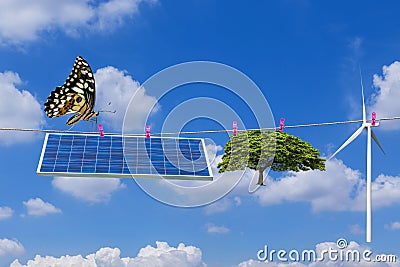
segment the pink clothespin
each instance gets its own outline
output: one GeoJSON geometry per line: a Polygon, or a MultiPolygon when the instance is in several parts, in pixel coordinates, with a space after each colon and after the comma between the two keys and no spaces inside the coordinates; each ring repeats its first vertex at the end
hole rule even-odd
{"type": "Polygon", "coordinates": [[[103,124],[98,124],[98,128],[100,137],[104,137],[104,131],[102,125],[103,124]]]}
{"type": "Polygon", "coordinates": [[[237,123],[237,121],[233,121],[233,135],[236,135],[237,133],[238,128],[237,123]]]}
{"type": "Polygon", "coordinates": [[[280,121],[279,131],[282,132],[284,128],[284,124],[285,120],[284,118],[281,118],[280,121]]]}
{"type": "Polygon", "coordinates": [[[374,126],[376,125],[376,113],[374,112],[372,112],[372,116],[371,125],[374,126]]]}
{"type": "Polygon", "coordinates": [[[150,138],[150,125],[146,125],[146,138],[150,138]]]}

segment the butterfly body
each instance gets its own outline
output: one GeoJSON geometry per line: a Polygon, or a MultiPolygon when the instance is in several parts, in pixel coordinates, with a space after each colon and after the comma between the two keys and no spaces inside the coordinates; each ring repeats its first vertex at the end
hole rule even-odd
{"type": "Polygon", "coordinates": [[[94,111],[95,97],[95,83],[92,71],[88,63],[82,57],[78,56],[76,59],[71,73],[62,86],[57,86],[51,93],[44,105],[44,109],[48,117],[57,117],[68,114],[76,114],[67,121],[66,125],[72,125],[82,120],[90,120],[99,113],[94,111]]]}

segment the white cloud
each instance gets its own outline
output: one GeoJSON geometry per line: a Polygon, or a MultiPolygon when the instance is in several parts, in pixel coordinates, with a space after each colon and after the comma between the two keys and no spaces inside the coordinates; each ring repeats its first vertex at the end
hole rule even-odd
{"type": "MultiPolygon", "coordinates": [[[[345,165],[341,160],[335,159],[326,162],[326,171],[287,172],[283,173],[281,177],[276,179],[268,176],[265,180],[265,186],[258,187],[257,191],[252,191],[257,181],[258,172],[247,168],[244,172],[240,171],[226,172],[219,175],[216,166],[221,159],[219,154],[212,165],[214,176],[213,186],[207,187],[207,195],[193,191],[185,200],[194,201],[198,203],[202,201],[204,204],[209,203],[209,196],[214,196],[218,199],[226,193],[227,186],[235,186],[224,198],[206,206],[204,212],[210,214],[228,210],[235,204],[241,203],[241,199],[236,202],[235,197],[248,197],[253,198],[261,204],[265,206],[278,205],[291,202],[296,203],[301,202],[310,203],[313,212],[334,211],[365,211],[366,187],[365,178],[361,172],[345,165]],[[231,181],[237,181],[240,180],[236,185],[231,181]]],[[[372,182],[373,209],[395,205],[400,203],[400,177],[380,175],[372,182]]],[[[181,195],[186,193],[183,189],[177,187],[173,189],[181,195]]],[[[200,189],[202,185],[197,184],[200,189]]],[[[196,185],[192,180],[192,184],[196,185]]]]}
{"type": "Polygon", "coordinates": [[[78,199],[80,199],[90,203],[106,202],[110,200],[112,193],[118,190],[126,187],[126,185],[122,183],[120,179],[114,178],[88,178],[54,177],[52,183],[53,187],[73,196],[78,199]]]}
{"type": "Polygon", "coordinates": [[[16,255],[14,256],[22,255],[25,251],[25,250],[23,246],[20,242],[16,240],[12,240],[4,238],[5,239],[0,239],[0,257],[2,257],[8,255],[16,255]]]}
{"type": "Polygon", "coordinates": [[[81,255],[73,256],[66,255],[59,258],[48,256],[43,257],[38,255],[32,260],[29,260],[26,265],[21,264],[18,260],[15,260],[10,267],[26,267],[47,266],[51,267],[58,266],[71,266],[94,267],[140,267],[144,266],[161,267],[177,266],[184,267],[204,267],[206,266],[202,259],[202,254],[199,248],[192,246],[186,246],[182,243],[176,247],[170,247],[168,243],[156,241],[156,248],[149,245],[141,249],[140,250],[136,257],[129,257],[121,258],[120,253],[120,249],[116,248],[101,248],[96,253],[87,255],[86,257],[82,257],[81,255]]]}
{"type": "Polygon", "coordinates": [[[390,224],[386,224],[385,227],[385,229],[392,230],[399,230],[400,228],[400,222],[391,222],[390,224]]]}
{"type": "MultiPolygon", "coordinates": [[[[44,119],[44,115],[42,111],[41,106],[32,94],[25,90],[20,90],[15,86],[23,84],[17,73],[7,71],[5,72],[0,72],[0,128],[40,128],[45,123],[44,119]]],[[[35,135],[34,133],[20,132],[12,132],[0,131],[0,136],[1,144],[9,145],[20,142],[26,142],[32,139],[35,135]]]]}
{"type": "Polygon", "coordinates": [[[23,205],[26,207],[28,216],[29,215],[36,216],[43,216],[48,214],[61,213],[61,210],[57,208],[53,205],[47,202],[45,202],[41,199],[40,198],[36,198],[34,199],[30,199],[25,202],[24,200],[23,205]]]}
{"type": "Polygon", "coordinates": [[[232,202],[228,197],[224,197],[224,198],[218,200],[206,206],[205,207],[205,213],[208,215],[212,214],[219,213],[226,211],[232,207],[232,202]]]}
{"type": "Polygon", "coordinates": [[[326,171],[309,171],[305,172],[291,173],[277,180],[269,179],[265,182],[266,186],[260,188],[255,194],[259,201],[263,205],[270,205],[279,204],[283,202],[310,202],[312,206],[313,211],[325,211],[362,210],[364,207],[364,203],[358,199],[363,197],[362,193],[361,195],[363,182],[361,179],[361,173],[348,167],[340,160],[334,159],[326,162],[326,171]],[[354,191],[354,197],[351,196],[354,191]]]}
{"type": "Polygon", "coordinates": [[[108,126],[120,131],[122,130],[124,116],[131,98],[135,93],[135,103],[141,103],[134,106],[129,105],[130,119],[129,124],[126,124],[124,130],[138,130],[144,132],[145,122],[147,117],[150,113],[150,111],[155,112],[158,110],[157,101],[154,97],[146,95],[146,91],[137,81],[133,80],[131,76],[127,75],[126,72],[122,71],[110,66],[96,70],[95,74],[97,90],[97,102],[99,107],[110,102],[111,102],[111,105],[105,108],[113,111],[116,110],[116,113],[101,113],[99,121],[102,122],[103,120],[107,123],[104,126],[106,131],[108,126]],[[155,109],[152,110],[152,106],[156,104],[155,109]]]}
{"type": "Polygon", "coordinates": [[[237,196],[235,197],[234,198],[235,204],[236,206],[240,206],[242,202],[241,203],[241,198],[237,196]]]}
{"type": "MultiPolygon", "coordinates": [[[[119,248],[113,248],[105,247],[92,254],[85,256],[80,255],[72,256],[68,255],[59,257],[45,256],[36,255],[34,259],[28,261],[25,265],[21,264],[19,260],[15,260],[9,267],[29,267],[46,266],[50,267],[61,266],[103,267],[140,267],[144,266],[161,267],[177,266],[184,267],[203,267],[207,266],[202,259],[202,253],[201,249],[193,246],[187,246],[181,243],[176,247],[172,247],[166,242],[156,241],[155,247],[149,245],[141,249],[135,257],[121,257],[121,252],[119,248]]],[[[259,267],[263,266],[270,267],[298,267],[349,266],[347,267],[363,266],[398,267],[400,263],[391,263],[357,262],[329,261],[329,254],[325,252],[325,260],[321,261],[313,262],[307,265],[299,262],[278,262],[275,254],[275,261],[269,262],[262,262],[258,260],[252,259],[239,263],[236,267],[259,267]]],[[[22,254],[24,250],[23,246],[17,241],[13,241],[6,239],[0,240],[0,257],[3,251],[9,254],[18,255],[22,254]]],[[[335,242],[322,242],[307,250],[315,250],[317,258],[322,254],[323,250],[327,250],[331,249],[339,250],[335,242]]],[[[351,241],[343,251],[358,251],[362,253],[366,250],[372,250],[368,247],[351,241]]],[[[378,251],[372,251],[371,259],[378,255],[378,251]]],[[[300,256],[302,251],[300,249],[300,256]]]]}
{"type": "Polygon", "coordinates": [[[400,203],[400,176],[389,176],[381,174],[375,180],[372,184],[372,194],[373,194],[372,198],[374,203],[372,204],[376,207],[382,207],[400,203]]]}
{"type": "MultiPolygon", "coordinates": [[[[253,194],[249,194],[249,188],[254,188],[258,177],[258,172],[250,169],[246,170],[240,181],[230,193],[221,200],[205,207],[205,214],[211,214],[228,210],[235,204],[240,205],[241,201],[234,198],[241,196],[250,196],[257,200],[260,204],[265,206],[278,205],[287,202],[310,202],[313,212],[334,211],[365,211],[365,206],[366,188],[365,178],[359,170],[355,170],[346,166],[341,160],[335,159],[326,162],[326,171],[313,170],[304,172],[293,172],[283,173],[283,176],[278,179],[271,178],[269,176],[265,178],[265,186],[260,187],[253,194]]],[[[388,176],[381,174],[372,182],[373,209],[394,205],[400,203],[400,176],[388,176]]],[[[222,155],[218,155],[212,165],[216,180],[219,177],[217,165],[222,159],[222,155]]],[[[224,172],[224,179],[236,179],[239,174],[238,170],[233,172],[224,172]]]]}
{"type": "Polygon", "coordinates": [[[365,231],[364,230],[359,224],[353,224],[355,225],[351,225],[350,224],[349,229],[352,234],[359,235],[364,234],[365,231]]]}
{"type": "Polygon", "coordinates": [[[10,207],[0,207],[0,220],[5,220],[11,218],[14,212],[10,207]]]}
{"type": "Polygon", "coordinates": [[[47,256],[43,257],[36,255],[34,259],[28,261],[26,265],[22,265],[18,260],[13,261],[9,267],[37,267],[42,266],[51,267],[72,266],[89,267],[93,267],[97,266],[94,260],[92,255],[88,255],[88,257],[84,258],[80,255],[75,256],[71,256],[67,255],[60,258],[56,258],[51,256],[47,256]]]}
{"type": "Polygon", "coordinates": [[[19,44],[28,41],[35,40],[47,33],[59,30],[64,32],[69,35],[77,35],[85,30],[107,31],[123,23],[125,19],[138,13],[138,7],[141,2],[156,2],[153,0],[113,0],[103,1],[99,3],[89,0],[60,0],[56,1],[50,0],[31,1],[27,0],[15,0],[13,1],[0,1],[0,43],[15,43],[19,44]]]}
{"type": "MultiPolygon", "coordinates": [[[[310,202],[314,212],[329,211],[361,211],[365,210],[365,181],[360,172],[352,169],[339,160],[335,159],[326,162],[326,171],[312,171],[292,173],[277,180],[269,178],[266,182],[266,186],[261,188],[254,194],[262,205],[274,205],[286,202],[310,202]]],[[[372,195],[374,208],[389,206],[400,202],[400,179],[396,177],[381,175],[373,181],[372,188],[372,195]]]]}
{"type": "Polygon", "coordinates": [[[172,266],[203,267],[207,266],[202,262],[202,253],[200,249],[196,247],[192,246],[185,246],[182,242],[175,248],[170,246],[165,242],[159,242],[159,241],[155,243],[157,247],[148,246],[140,250],[136,258],[130,260],[127,266],[133,267],[146,266],[164,267],[172,266]]]}
{"type": "Polygon", "coordinates": [[[251,259],[247,261],[245,261],[236,266],[239,267],[302,267],[306,266],[306,265],[299,263],[283,263],[279,264],[274,262],[263,262],[256,260],[251,259]]]}
{"type": "MultiPolygon", "coordinates": [[[[141,2],[147,2],[142,0],[112,0],[105,2],[101,3],[96,10],[97,20],[96,27],[101,30],[108,29],[112,26],[112,27],[117,26],[122,24],[125,17],[128,17],[138,13],[138,7],[141,2]]],[[[149,2],[156,2],[156,0],[146,1],[149,2]]]]}
{"type": "Polygon", "coordinates": [[[234,206],[240,206],[241,204],[241,199],[239,196],[235,196],[232,200],[230,197],[226,196],[225,197],[214,202],[206,206],[205,207],[205,214],[210,215],[210,214],[221,213],[226,211],[230,209],[234,206]]]}
{"type": "MultiPolygon", "coordinates": [[[[258,172],[253,170],[247,169],[240,181],[228,196],[223,199],[213,203],[205,208],[208,214],[225,211],[241,201],[238,202],[233,198],[241,196],[252,196],[262,205],[266,206],[277,205],[287,202],[310,202],[313,212],[332,211],[365,211],[365,205],[366,186],[365,179],[360,171],[352,169],[344,164],[341,160],[335,159],[326,162],[326,171],[288,172],[278,179],[267,177],[265,180],[265,186],[259,187],[257,191],[250,195],[249,192],[249,184],[257,182],[258,172]]],[[[380,174],[372,183],[373,209],[394,205],[400,202],[400,177],[396,176],[388,176],[380,174]]],[[[225,179],[238,176],[238,172],[225,172],[225,179]]],[[[217,174],[216,166],[221,159],[219,155],[216,161],[213,165],[213,168],[217,174]]]]}
{"type": "MultiPolygon", "coordinates": [[[[374,85],[377,90],[372,96],[370,100],[371,104],[369,109],[376,112],[378,118],[397,116],[399,116],[400,112],[400,105],[398,104],[398,100],[400,97],[400,62],[396,61],[388,66],[383,66],[383,75],[381,76],[375,73],[373,80],[374,85]]],[[[386,130],[399,129],[400,127],[400,122],[396,121],[392,121],[384,124],[386,126],[381,128],[386,130]]]]}
{"type": "Polygon", "coordinates": [[[208,224],[206,225],[207,229],[207,232],[211,234],[225,234],[231,231],[230,230],[230,229],[224,226],[219,226],[212,224],[208,224]]]}

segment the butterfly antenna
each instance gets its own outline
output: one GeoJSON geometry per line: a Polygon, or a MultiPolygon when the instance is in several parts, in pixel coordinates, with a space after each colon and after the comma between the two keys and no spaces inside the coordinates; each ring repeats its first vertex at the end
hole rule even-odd
{"type": "Polygon", "coordinates": [[[94,124],[93,127],[93,131],[96,131],[97,129],[98,124],[98,120],[97,117],[94,117],[93,124],[94,124]]]}
{"type": "Polygon", "coordinates": [[[112,110],[114,111],[110,110],[105,110],[106,105],[107,106],[110,106],[111,104],[111,102],[109,102],[103,106],[98,112],[101,113],[105,112],[112,113],[116,113],[116,110],[112,110]]]}
{"type": "Polygon", "coordinates": [[[74,123],[67,131],[71,131],[72,129],[75,125],[74,123]]]}

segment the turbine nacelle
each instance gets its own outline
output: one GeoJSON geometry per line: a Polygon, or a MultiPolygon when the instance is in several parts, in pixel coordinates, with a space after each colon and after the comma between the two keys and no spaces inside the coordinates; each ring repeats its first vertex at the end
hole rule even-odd
{"type": "MultiPolygon", "coordinates": [[[[373,127],[377,127],[379,126],[379,122],[375,122],[375,126],[374,124],[373,126],[371,122],[363,122],[363,123],[360,128],[355,131],[352,136],[349,137],[336,152],[331,155],[328,159],[329,160],[330,160],[334,157],[342,150],[354,140],[362,133],[363,129],[367,129],[373,127]]],[[[378,146],[384,154],[385,154],[384,150],[371,128],[371,136],[374,141],[378,146]]]]}

